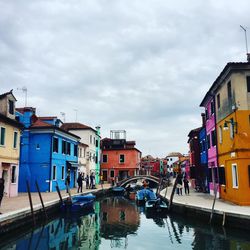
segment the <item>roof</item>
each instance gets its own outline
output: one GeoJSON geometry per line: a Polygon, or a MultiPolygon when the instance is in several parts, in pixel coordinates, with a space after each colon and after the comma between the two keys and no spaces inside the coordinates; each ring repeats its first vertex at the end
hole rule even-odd
{"type": "Polygon", "coordinates": [[[44,120],[53,120],[58,118],[55,116],[49,116],[47,117],[39,117],[39,119],[44,120]]]}
{"type": "Polygon", "coordinates": [[[0,99],[2,99],[6,97],[8,95],[12,95],[14,97],[15,101],[16,99],[12,92],[13,90],[13,89],[8,92],[4,93],[0,95],[0,99]]]}
{"type": "Polygon", "coordinates": [[[20,113],[24,114],[25,111],[30,111],[35,113],[36,112],[36,108],[30,107],[24,107],[20,108],[16,108],[15,110],[19,112],[20,113]]]}
{"type": "Polygon", "coordinates": [[[89,126],[79,123],[75,123],[77,122],[73,123],[63,123],[61,127],[62,129],[67,131],[70,130],[88,130],[88,129],[92,130],[96,132],[97,131],[89,126]]]}
{"type": "Polygon", "coordinates": [[[200,132],[200,130],[204,127],[201,127],[194,129],[189,132],[188,137],[189,137],[188,142],[188,144],[190,140],[194,133],[195,134],[196,134],[200,132]]]}
{"type": "Polygon", "coordinates": [[[2,121],[6,122],[6,123],[18,128],[21,128],[19,129],[23,128],[23,125],[19,122],[4,115],[0,113],[0,121],[2,121]]]}
{"type": "Polygon", "coordinates": [[[229,62],[224,68],[220,74],[213,83],[203,99],[200,105],[200,107],[203,107],[209,99],[210,98],[215,95],[214,94],[214,93],[230,73],[237,71],[249,70],[250,72],[250,62],[229,62]]]}
{"type": "Polygon", "coordinates": [[[169,153],[166,157],[178,157],[183,156],[181,153],[177,152],[173,152],[169,153]]]}
{"type": "Polygon", "coordinates": [[[40,119],[39,118],[30,126],[31,128],[38,127],[51,127],[51,124],[49,124],[45,122],[44,122],[40,119]]]}

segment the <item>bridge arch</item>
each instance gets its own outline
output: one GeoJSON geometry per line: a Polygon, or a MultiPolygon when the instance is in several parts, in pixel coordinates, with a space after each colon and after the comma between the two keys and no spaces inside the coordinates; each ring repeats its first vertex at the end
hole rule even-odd
{"type": "Polygon", "coordinates": [[[160,178],[150,175],[136,175],[138,176],[133,176],[126,179],[124,179],[116,184],[119,186],[124,187],[129,183],[133,181],[136,181],[141,179],[145,179],[149,181],[151,181],[157,184],[159,184],[160,180],[160,178]]]}

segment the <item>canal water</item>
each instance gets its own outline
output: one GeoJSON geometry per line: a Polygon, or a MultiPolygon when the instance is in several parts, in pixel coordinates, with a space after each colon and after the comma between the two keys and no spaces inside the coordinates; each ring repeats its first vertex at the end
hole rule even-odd
{"type": "Polygon", "coordinates": [[[34,230],[24,232],[20,229],[20,233],[0,241],[0,249],[21,249],[25,250],[34,249],[40,249],[44,250],[49,249],[55,250],[68,249],[101,249],[105,250],[110,249],[152,250],[165,249],[195,249],[200,250],[217,249],[215,250],[223,249],[250,250],[250,236],[249,231],[244,231],[224,229],[221,227],[212,227],[205,223],[193,218],[184,218],[180,216],[171,215],[165,216],[150,215],[146,214],[143,207],[139,207],[133,202],[128,200],[123,197],[108,197],[95,202],[93,210],[84,215],[74,216],[61,216],[41,227],[34,230]]]}

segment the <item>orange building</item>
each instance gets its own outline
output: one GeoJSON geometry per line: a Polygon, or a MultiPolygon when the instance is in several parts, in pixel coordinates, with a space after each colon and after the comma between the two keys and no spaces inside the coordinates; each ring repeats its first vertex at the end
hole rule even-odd
{"type": "Polygon", "coordinates": [[[139,173],[140,164],[141,156],[141,152],[135,146],[135,141],[126,141],[125,135],[126,131],[120,131],[114,130],[116,131],[111,131],[111,138],[104,138],[101,142],[102,157],[101,162],[101,173],[103,177],[103,181],[105,182],[119,181],[128,177],[133,176],[139,173]]]}
{"type": "Polygon", "coordinates": [[[240,205],[250,205],[250,62],[246,63],[228,63],[214,83],[211,89],[215,97],[216,102],[217,136],[218,134],[217,140],[219,169],[219,177],[221,192],[221,198],[240,205]]]}

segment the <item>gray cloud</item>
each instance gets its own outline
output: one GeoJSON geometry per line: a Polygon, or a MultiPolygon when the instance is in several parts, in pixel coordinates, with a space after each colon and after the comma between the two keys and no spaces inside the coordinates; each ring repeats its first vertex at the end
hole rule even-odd
{"type": "Polygon", "coordinates": [[[136,140],[138,148],[145,154],[149,153],[155,156],[164,156],[171,151],[188,152],[187,135],[190,130],[201,125],[199,105],[204,95],[227,62],[232,61],[245,61],[245,52],[244,35],[239,27],[240,23],[249,28],[249,5],[247,0],[231,1],[219,1],[211,0],[206,2],[185,0],[179,1],[148,0],[144,1],[95,0],[73,1],[33,1],[21,0],[12,2],[0,0],[0,91],[5,92],[12,88],[20,106],[24,106],[24,94],[16,89],[26,85],[28,89],[28,105],[37,107],[39,115],[60,115],[61,111],[66,112],[66,121],[75,121],[76,109],[78,121],[92,126],[101,125],[103,137],[109,136],[109,129],[127,129],[128,139],[136,140]]]}

